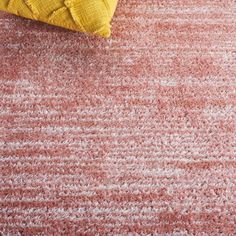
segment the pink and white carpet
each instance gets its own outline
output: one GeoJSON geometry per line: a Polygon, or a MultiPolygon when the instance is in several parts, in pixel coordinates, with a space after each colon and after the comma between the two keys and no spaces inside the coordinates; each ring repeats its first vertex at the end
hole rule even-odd
{"type": "Polygon", "coordinates": [[[0,13],[0,235],[190,235],[236,235],[236,2],[232,0],[121,0],[113,22],[113,37],[109,40],[89,37],[62,29],[0,13]]]}

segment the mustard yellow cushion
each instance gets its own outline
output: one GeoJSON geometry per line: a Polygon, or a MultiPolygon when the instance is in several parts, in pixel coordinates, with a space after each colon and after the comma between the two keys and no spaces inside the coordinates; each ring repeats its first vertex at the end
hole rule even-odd
{"type": "Polygon", "coordinates": [[[111,33],[110,27],[110,23],[114,13],[117,4],[117,0],[0,0],[0,10],[8,11],[8,12],[24,17],[37,20],[51,24],[74,30],[102,36],[105,37],[109,37],[111,33]]]}

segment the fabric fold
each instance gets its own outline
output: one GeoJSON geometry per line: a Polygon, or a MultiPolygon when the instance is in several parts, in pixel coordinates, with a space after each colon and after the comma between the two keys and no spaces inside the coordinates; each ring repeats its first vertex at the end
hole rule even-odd
{"type": "Polygon", "coordinates": [[[0,10],[6,11],[14,14],[20,16],[27,18],[41,21],[50,24],[66,28],[72,30],[101,36],[108,38],[111,34],[111,26],[110,24],[115,11],[118,0],[51,0],[2,0],[0,3],[0,10]]]}

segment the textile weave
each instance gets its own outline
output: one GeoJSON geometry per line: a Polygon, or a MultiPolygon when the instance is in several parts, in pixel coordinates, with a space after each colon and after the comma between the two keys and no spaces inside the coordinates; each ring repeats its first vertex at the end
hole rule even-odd
{"type": "Polygon", "coordinates": [[[92,37],[3,13],[0,14],[0,190],[0,232],[4,235],[158,235],[164,236],[207,235],[236,235],[236,81],[236,20],[235,1],[225,0],[120,0],[113,24],[113,36],[108,40],[92,37]]]}

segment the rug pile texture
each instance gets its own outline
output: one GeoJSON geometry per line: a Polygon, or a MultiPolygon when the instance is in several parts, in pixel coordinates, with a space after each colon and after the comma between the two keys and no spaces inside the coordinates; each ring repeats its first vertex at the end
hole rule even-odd
{"type": "Polygon", "coordinates": [[[6,13],[0,13],[0,235],[173,235],[236,235],[236,11],[236,2],[232,0],[120,0],[113,24],[113,36],[108,40],[92,37],[10,15],[6,13]]]}

